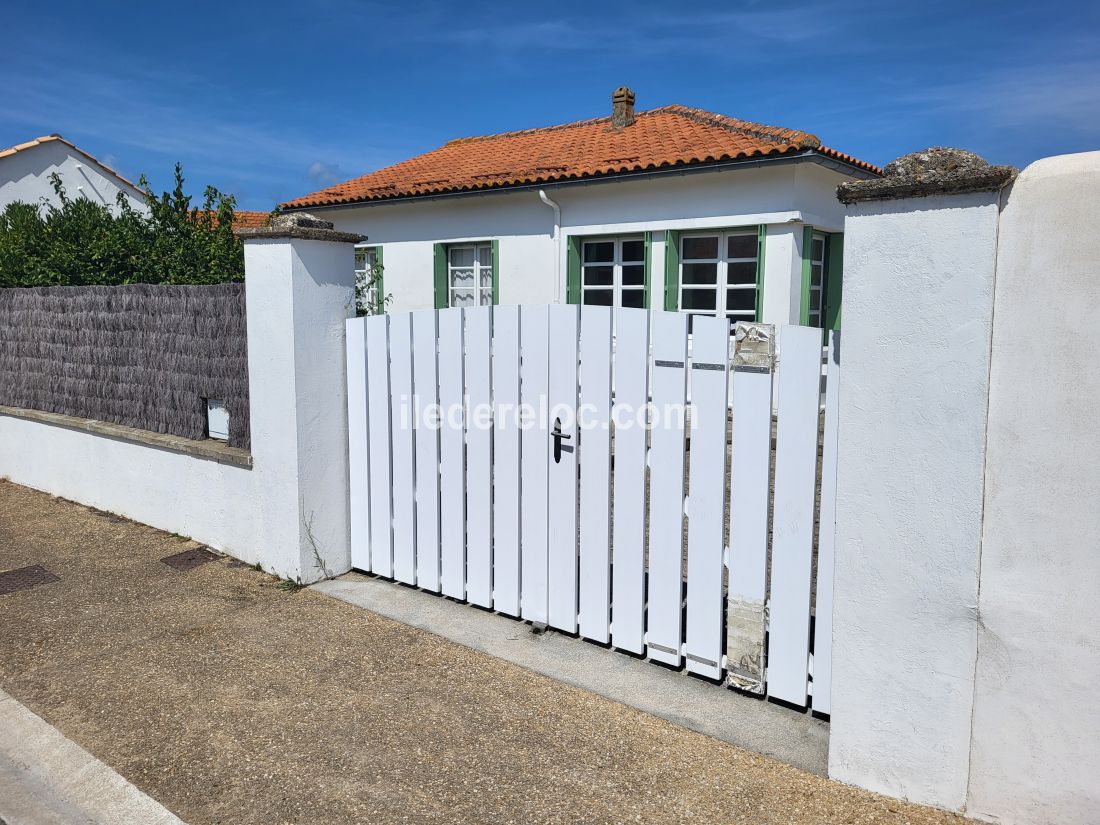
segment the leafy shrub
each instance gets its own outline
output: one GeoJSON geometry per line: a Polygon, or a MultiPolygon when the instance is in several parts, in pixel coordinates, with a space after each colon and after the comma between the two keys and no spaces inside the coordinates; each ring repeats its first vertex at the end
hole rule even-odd
{"type": "MultiPolygon", "coordinates": [[[[176,164],[174,191],[147,197],[148,215],[138,210],[119,192],[115,210],[82,197],[70,200],[56,174],[50,177],[60,204],[11,203],[0,214],[0,287],[107,285],[138,283],[207,284],[244,280],[243,245],[233,234],[235,198],[207,186],[201,207],[192,208],[190,196],[184,195],[182,169],[176,164]]],[[[138,184],[146,190],[144,176],[138,184]]]]}

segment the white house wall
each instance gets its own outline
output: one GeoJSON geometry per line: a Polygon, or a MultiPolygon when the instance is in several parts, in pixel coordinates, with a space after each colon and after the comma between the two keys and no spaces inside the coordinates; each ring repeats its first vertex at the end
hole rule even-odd
{"type": "Polygon", "coordinates": [[[125,193],[134,207],[143,211],[147,209],[144,200],[136,189],[91,159],[58,140],[52,140],[19,151],[0,159],[0,210],[16,200],[37,205],[43,199],[52,203],[58,203],[50,178],[53,173],[58,173],[70,200],[84,196],[96,203],[115,207],[117,194],[121,191],[125,193]]]}
{"type": "Polygon", "coordinates": [[[809,162],[735,168],[662,177],[600,182],[545,188],[546,194],[561,206],[562,229],[556,247],[554,237],[555,212],[539,199],[538,189],[312,210],[334,222],[338,230],[367,234],[370,244],[383,246],[384,291],[392,297],[391,312],[428,308],[434,305],[433,243],[500,239],[499,300],[501,304],[565,302],[567,237],[653,232],[651,306],[663,306],[664,231],[769,225],[765,253],[764,321],[779,323],[798,322],[800,294],[802,229],[804,221],[832,232],[843,227],[843,210],[835,196],[836,185],[847,177],[809,162]]]}

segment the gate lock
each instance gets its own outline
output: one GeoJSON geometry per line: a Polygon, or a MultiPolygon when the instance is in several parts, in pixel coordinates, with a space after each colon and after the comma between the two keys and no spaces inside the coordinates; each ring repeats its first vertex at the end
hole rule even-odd
{"type": "Polygon", "coordinates": [[[556,419],[551,435],[554,440],[554,446],[553,451],[555,463],[560,463],[562,452],[572,452],[574,447],[567,445],[563,445],[561,441],[571,439],[571,436],[562,432],[561,427],[561,420],[560,417],[556,419]]]}

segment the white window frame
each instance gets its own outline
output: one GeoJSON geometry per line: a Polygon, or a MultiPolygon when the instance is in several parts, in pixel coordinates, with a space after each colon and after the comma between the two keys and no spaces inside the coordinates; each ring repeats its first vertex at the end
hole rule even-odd
{"type": "MultiPolygon", "coordinates": [[[[455,287],[453,274],[456,270],[465,271],[472,269],[474,273],[474,290],[478,301],[472,306],[489,306],[493,305],[492,270],[492,242],[487,240],[450,244],[446,245],[447,265],[447,288],[448,306],[455,307],[454,297],[457,290],[468,291],[469,287],[455,287]],[[457,266],[452,263],[452,253],[459,250],[473,250],[473,261],[471,266],[457,266]],[[488,286],[483,286],[482,277],[484,273],[488,273],[488,286]],[[487,261],[483,262],[480,253],[483,249],[487,255],[487,261]]],[[[464,303],[462,306],[471,306],[464,303]]]]}
{"type": "Polygon", "coordinates": [[[757,254],[751,257],[728,258],[728,237],[751,236],[754,242],[758,245],[759,231],[756,227],[725,230],[701,230],[681,233],[679,238],[678,261],[678,306],[681,311],[693,315],[727,317],[732,321],[756,321],[760,295],[759,268],[759,245],[756,246],[757,254]],[[684,265],[692,263],[716,263],[716,280],[713,286],[698,284],[684,285],[684,265]],[[685,241],[694,238],[712,238],[718,236],[718,258],[686,258],[684,254],[685,241]],[[715,289],[716,299],[714,311],[689,309],[684,308],[684,290],[715,289]],[[728,265],[732,263],[751,263],[756,266],[753,284],[728,285],[728,265]],[[752,290],[754,297],[754,307],[751,312],[744,310],[731,310],[726,307],[729,289],[752,290]]]}
{"type": "MultiPolygon", "coordinates": [[[[357,244],[355,248],[355,276],[357,285],[362,277],[365,283],[378,262],[378,254],[379,244],[357,244]]],[[[378,304],[377,282],[369,285],[363,294],[362,299],[364,307],[368,308],[371,313],[376,312],[378,304]]]]}
{"type": "Polygon", "coordinates": [[[624,290],[638,292],[643,296],[643,308],[646,304],[646,276],[645,235],[615,235],[613,236],[594,236],[581,238],[580,261],[580,304],[585,305],[585,292],[613,290],[612,307],[622,307],[622,294],[624,290]],[[611,262],[597,262],[585,263],[584,247],[590,243],[607,243],[608,241],[614,244],[613,258],[611,262]],[[586,285],[585,270],[589,267],[606,267],[613,266],[612,285],[586,285]],[[636,266],[640,265],[643,269],[643,282],[639,285],[623,285],[622,272],[625,265],[636,266]],[[642,242],[643,250],[641,260],[623,261],[623,242],[642,242]]]}
{"type": "Polygon", "coordinates": [[[811,236],[811,247],[808,254],[810,270],[807,293],[807,325],[811,327],[822,328],[824,321],[824,295],[827,264],[827,237],[825,233],[814,231],[811,236]],[[821,258],[815,258],[813,254],[813,248],[817,240],[821,240],[821,258]],[[818,284],[815,286],[813,282],[813,275],[815,266],[819,272],[818,284]],[[817,299],[817,310],[813,309],[815,292],[817,299]]]}

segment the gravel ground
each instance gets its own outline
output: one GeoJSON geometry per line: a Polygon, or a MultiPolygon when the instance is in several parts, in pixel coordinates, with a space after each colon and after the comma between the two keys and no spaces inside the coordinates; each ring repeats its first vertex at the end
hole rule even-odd
{"type": "Polygon", "coordinates": [[[0,597],[0,682],[4,689],[193,825],[200,823],[387,823],[410,822],[577,823],[694,821],[740,823],[962,823],[952,815],[886,799],[821,779],[307,590],[284,589],[277,580],[224,557],[183,573],[162,564],[160,558],[196,546],[184,539],[0,481],[0,571],[41,563],[61,580],[0,597]]]}

